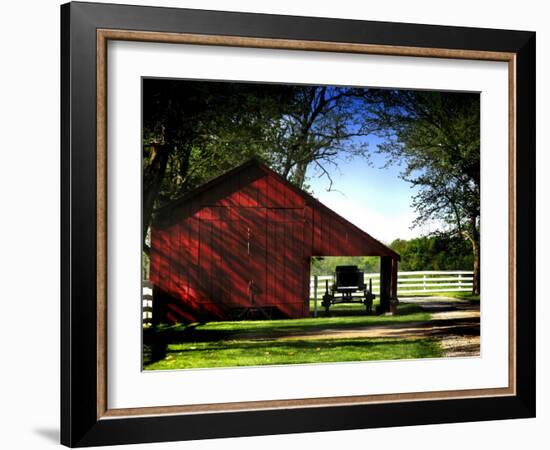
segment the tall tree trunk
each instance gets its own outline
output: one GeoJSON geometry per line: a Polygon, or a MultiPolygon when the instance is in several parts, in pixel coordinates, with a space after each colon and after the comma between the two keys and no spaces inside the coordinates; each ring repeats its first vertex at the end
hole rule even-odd
{"type": "Polygon", "coordinates": [[[474,220],[471,230],[467,235],[467,236],[470,241],[472,246],[473,258],[473,275],[472,294],[476,295],[480,295],[480,238],[479,231],[476,226],[476,221],[474,220]]]}
{"type": "Polygon", "coordinates": [[[153,144],[151,150],[151,154],[149,164],[144,170],[143,177],[143,201],[142,230],[142,245],[145,250],[147,248],[145,240],[147,235],[147,231],[151,223],[154,204],[165,176],[168,159],[172,147],[167,145],[153,144]]]}
{"type": "Polygon", "coordinates": [[[473,279],[472,294],[476,295],[480,295],[480,264],[479,247],[479,243],[473,245],[473,253],[474,257],[473,266],[473,279]]]}
{"type": "Polygon", "coordinates": [[[299,163],[298,163],[294,173],[294,181],[297,187],[298,186],[301,190],[303,187],[303,185],[305,181],[305,178],[308,165],[308,162],[301,162],[299,163]]]}
{"type": "Polygon", "coordinates": [[[283,170],[282,176],[286,179],[288,180],[289,178],[290,172],[292,168],[293,162],[290,156],[287,155],[286,158],[283,170]]]}

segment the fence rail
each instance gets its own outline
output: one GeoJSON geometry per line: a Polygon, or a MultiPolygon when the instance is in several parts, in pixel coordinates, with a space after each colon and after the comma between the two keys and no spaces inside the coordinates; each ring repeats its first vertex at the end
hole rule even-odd
{"type": "MultiPolygon", "coordinates": [[[[403,272],[398,272],[398,295],[452,292],[461,291],[471,291],[473,284],[473,271],[417,271],[409,272],[405,271],[403,272]]],[[[329,287],[334,281],[333,275],[317,276],[317,295],[319,299],[325,292],[327,280],[329,287]]],[[[376,273],[367,273],[363,276],[366,284],[372,279],[373,293],[380,294],[380,274],[376,273]]],[[[314,277],[311,277],[310,284],[310,297],[314,297],[314,277]]]]}

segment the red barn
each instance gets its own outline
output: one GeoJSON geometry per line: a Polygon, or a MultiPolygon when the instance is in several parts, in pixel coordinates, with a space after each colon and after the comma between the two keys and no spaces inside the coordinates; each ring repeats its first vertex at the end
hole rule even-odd
{"type": "Polygon", "coordinates": [[[307,193],[299,189],[261,163],[251,160],[202,186],[161,209],[152,225],[150,278],[154,286],[153,321],[158,322],[184,322],[232,319],[240,311],[253,308],[274,313],[275,317],[299,318],[309,316],[310,261],[312,256],[381,256],[381,309],[388,311],[391,297],[396,299],[398,254],[331,210],[307,193]]]}

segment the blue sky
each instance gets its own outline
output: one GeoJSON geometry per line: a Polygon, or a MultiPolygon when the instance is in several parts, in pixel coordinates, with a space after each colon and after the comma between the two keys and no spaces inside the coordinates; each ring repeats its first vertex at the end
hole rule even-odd
{"type": "Polygon", "coordinates": [[[337,168],[331,165],[325,165],[333,180],[333,191],[327,192],[329,182],[325,175],[321,178],[313,165],[308,170],[308,183],[314,196],[327,206],[335,211],[377,239],[385,243],[389,243],[397,238],[408,239],[426,234],[430,230],[426,227],[410,229],[416,215],[411,205],[415,191],[409,183],[399,178],[401,167],[391,166],[387,168],[381,168],[385,162],[385,157],[375,153],[376,146],[379,141],[377,137],[367,137],[371,159],[370,165],[364,158],[356,157],[349,161],[339,159],[337,168]]]}

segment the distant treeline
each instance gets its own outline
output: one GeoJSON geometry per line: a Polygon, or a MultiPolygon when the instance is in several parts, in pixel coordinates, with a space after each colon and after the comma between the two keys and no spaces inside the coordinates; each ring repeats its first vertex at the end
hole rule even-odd
{"type": "Polygon", "coordinates": [[[473,263],[472,247],[468,241],[456,237],[436,236],[431,237],[422,237],[410,240],[402,240],[398,239],[392,242],[390,246],[393,250],[400,254],[401,258],[399,269],[403,271],[446,270],[471,270],[473,263]]]}
{"type": "MultiPolygon", "coordinates": [[[[388,246],[401,255],[399,271],[457,270],[471,270],[473,259],[471,245],[466,241],[457,237],[435,236],[421,237],[409,240],[396,239],[388,246]]],[[[311,275],[325,275],[333,273],[336,266],[341,265],[356,265],[366,272],[371,273],[379,272],[379,257],[359,257],[340,256],[336,257],[319,257],[313,259],[311,275]]]]}

